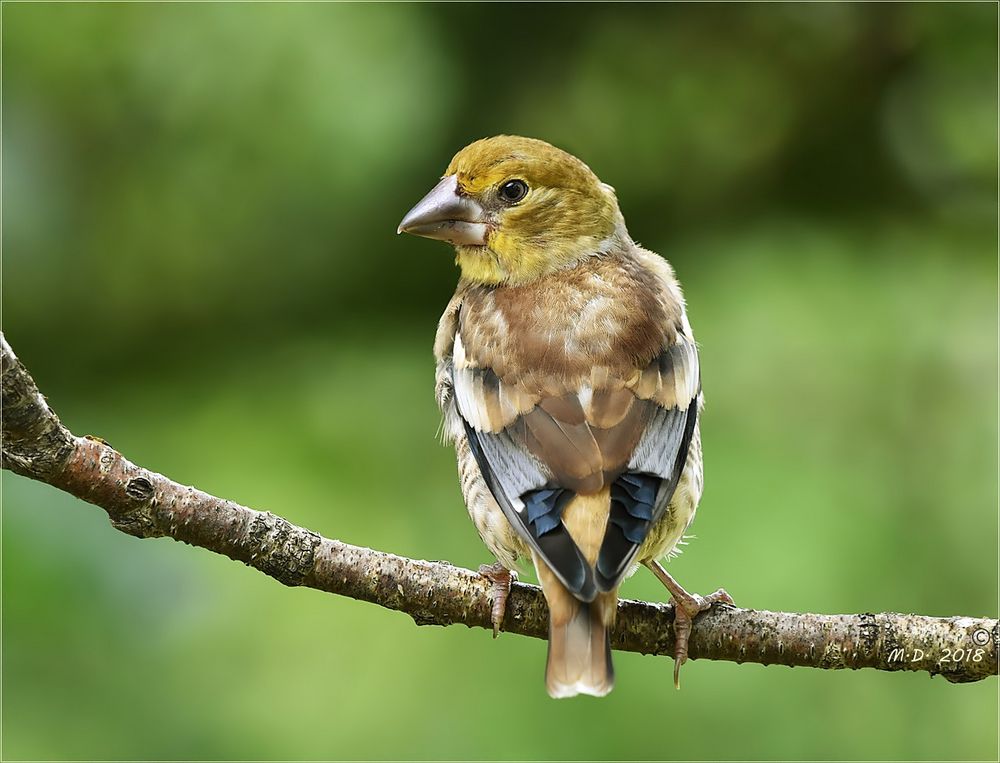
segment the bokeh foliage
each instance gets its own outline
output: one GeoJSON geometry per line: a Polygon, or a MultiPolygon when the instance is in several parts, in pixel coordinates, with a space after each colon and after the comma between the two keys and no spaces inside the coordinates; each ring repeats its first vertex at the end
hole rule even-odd
{"type": "MultiPolygon", "coordinates": [[[[451,453],[436,444],[430,345],[437,317],[456,281],[446,246],[394,236],[397,220],[436,179],[455,150],[476,137],[508,131],[545,138],[581,156],[617,190],[633,236],[671,259],[683,280],[703,355],[707,490],[690,545],[671,569],[693,591],[725,586],[746,607],[832,612],[893,611],[997,616],[996,5],[988,4],[508,5],[19,4],[3,6],[3,329],[73,431],[101,435],[138,463],[353,543],[471,566],[488,560],[461,506],[451,453]]],[[[165,540],[141,542],[113,532],[99,510],[3,473],[3,758],[844,758],[985,759],[997,754],[997,681],[962,687],[914,674],[834,673],[692,662],[681,694],[670,688],[670,660],[618,654],[619,687],[609,699],[552,702],[543,694],[543,643],[458,629],[418,629],[399,613],[278,584],[221,558],[165,540]]],[[[625,588],[632,597],[663,597],[659,584],[640,573],[625,588]]]]}

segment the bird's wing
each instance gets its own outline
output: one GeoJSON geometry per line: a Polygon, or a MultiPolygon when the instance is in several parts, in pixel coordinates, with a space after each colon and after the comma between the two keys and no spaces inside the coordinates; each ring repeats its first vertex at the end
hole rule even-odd
{"type": "Polygon", "coordinates": [[[573,493],[560,486],[586,470],[587,465],[581,451],[593,451],[593,438],[588,442],[583,428],[549,414],[540,404],[547,399],[539,394],[531,394],[520,384],[502,382],[492,369],[475,366],[468,362],[460,333],[455,336],[452,360],[452,384],[456,411],[484,480],[510,523],[531,548],[544,560],[569,591],[582,600],[592,600],[597,592],[593,570],[559,518],[562,508],[573,493]],[[544,456],[571,452],[580,455],[575,460],[559,454],[549,463],[544,456]]]}
{"type": "Polygon", "coordinates": [[[650,530],[664,516],[679,482],[697,424],[700,389],[700,376],[697,351],[693,338],[683,328],[644,371],[638,382],[630,388],[638,399],[645,401],[649,406],[642,434],[628,461],[626,470],[612,485],[609,521],[595,566],[596,583],[600,590],[613,590],[627,573],[650,530]]]}

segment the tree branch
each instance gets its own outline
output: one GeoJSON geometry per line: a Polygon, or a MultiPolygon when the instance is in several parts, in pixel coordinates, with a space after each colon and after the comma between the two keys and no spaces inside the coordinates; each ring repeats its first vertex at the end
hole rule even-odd
{"type": "MultiPolygon", "coordinates": [[[[0,333],[2,369],[2,468],[53,486],[104,509],[117,530],[142,538],[166,536],[219,553],[244,563],[289,586],[306,586],[408,613],[419,625],[463,623],[470,627],[491,628],[490,584],[476,573],[444,563],[413,560],[328,539],[270,513],[257,511],[208,494],[133,464],[100,439],[73,435],[51,410],[29,374],[0,333]]],[[[822,668],[925,671],[958,683],[975,681],[997,674],[998,620],[968,617],[941,618],[899,614],[820,615],[758,611],[718,605],[697,618],[690,642],[690,658],[822,668]]],[[[672,609],[666,605],[622,600],[612,640],[614,648],[647,654],[673,654],[672,609]]],[[[538,638],[547,636],[547,609],[539,587],[514,583],[502,630],[538,638]]]]}

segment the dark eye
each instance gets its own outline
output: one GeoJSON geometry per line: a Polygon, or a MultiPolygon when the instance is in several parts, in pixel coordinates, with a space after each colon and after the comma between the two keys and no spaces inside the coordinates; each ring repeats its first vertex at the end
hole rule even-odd
{"type": "Polygon", "coordinates": [[[515,179],[507,182],[502,185],[499,190],[499,196],[505,202],[511,204],[517,203],[525,197],[528,191],[528,186],[523,180],[515,179]]]}

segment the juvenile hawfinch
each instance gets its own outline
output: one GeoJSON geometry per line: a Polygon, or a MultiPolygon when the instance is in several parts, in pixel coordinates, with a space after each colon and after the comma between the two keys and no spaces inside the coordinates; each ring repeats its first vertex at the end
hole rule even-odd
{"type": "Polygon", "coordinates": [[[552,697],[608,694],[614,683],[609,640],[621,582],[641,564],[649,568],[669,590],[675,607],[675,685],[685,657],[693,617],[717,601],[732,602],[722,589],[705,598],[687,593],[657,562],[675,548],[693,519],[703,488],[702,453],[698,421],[703,402],[697,349],[680,288],[669,263],[630,239],[613,188],[601,182],[583,161],[543,141],[515,136],[500,136],[476,141],[455,155],[440,182],[404,217],[397,230],[454,244],[461,273],[457,290],[441,318],[435,341],[437,399],[444,416],[444,433],[456,447],[463,498],[480,536],[499,562],[482,570],[494,583],[494,629],[500,628],[511,572],[520,557],[532,560],[550,610],[546,688],[552,697]]]}

